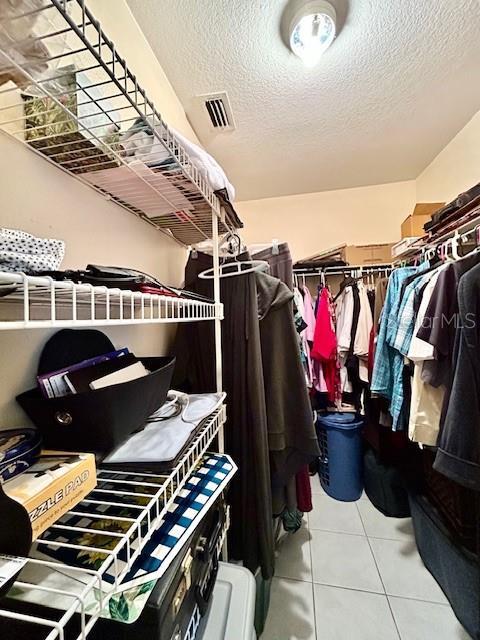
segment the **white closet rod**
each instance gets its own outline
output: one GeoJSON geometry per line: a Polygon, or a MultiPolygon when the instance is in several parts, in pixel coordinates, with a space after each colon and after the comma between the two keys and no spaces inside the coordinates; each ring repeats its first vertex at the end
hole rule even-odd
{"type": "Polygon", "coordinates": [[[323,274],[324,276],[341,275],[351,272],[360,272],[366,275],[378,272],[379,273],[392,271],[392,264],[388,263],[384,264],[378,265],[349,265],[328,267],[310,268],[294,268],[293,273],[298,276],[307,277],[317,277],[323,274]]]}

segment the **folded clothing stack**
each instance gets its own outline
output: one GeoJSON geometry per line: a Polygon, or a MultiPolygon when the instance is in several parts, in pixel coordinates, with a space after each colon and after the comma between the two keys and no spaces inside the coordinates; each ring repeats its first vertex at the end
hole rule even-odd
{"type": "Polygon", "coordinates": [[[143,293],[190,299],[210,303],[214,303],[212,299],[187,291],[165,285],[153,276],[128,267],[106,266],[88,264],[85,270],[67,270],[63,271],[49,270],[43,271],[41,274],[59,281],[69,281],[123,290],[138,291],[143,293]]]}
{"type": "MultiPolygon", "coordinates": [[[[206,150],[191,141],[175,129],[170,128],[171,133],[188,154],[191,163],[218,197],[235,229],[243,226],[232,204],[235,199],[235,189],[221,166],[206,150]]],[[[164,168],[172,163],[172,157],[169,151],[158,140],[154,135],[152,129],[143,117],[138,117],[130,128],[121,135],[121,143],[123,154],[127,161],[141,161],[151,168],[164,168]]],[[[165,133],[164,129],[157,128],[155,132],[165,140],[165,133]]]]}
{"type": "Polygon", "coordinates": [[[55,270],[59,268],[64,257],[65,249],[65,244],[62,240],[54,239],[44,239],[36,237],[23,231],[5,228],[0,228],[0,271],[13,272],[22,272],[27,274],[38,273],[47,270],[55,270]]]}
{"type": "Polygon", "coordinates": [[[458,195],[455,199],[434,213],[430,222],[425,223],[425,231],[431,234],[445,233],[455,228],[461,223],[468,222],[470,217],[474,218],[478,217],[480,206],[480,182],[467,191],[458,195]]]}

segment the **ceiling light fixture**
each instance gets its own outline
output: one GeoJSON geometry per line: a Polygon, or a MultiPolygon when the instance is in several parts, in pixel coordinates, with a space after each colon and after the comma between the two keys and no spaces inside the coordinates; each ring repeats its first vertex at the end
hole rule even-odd
{"type": "Polygon", "coordinates": [[[336,34],[336,12],[333,6],[325,0],[303,0],[294,11],[290,22],[289,37],[289,46],[293,53],[300,57],[307,67],[313,67],[319,60],[322,55],[332,43],[336,34]]]}

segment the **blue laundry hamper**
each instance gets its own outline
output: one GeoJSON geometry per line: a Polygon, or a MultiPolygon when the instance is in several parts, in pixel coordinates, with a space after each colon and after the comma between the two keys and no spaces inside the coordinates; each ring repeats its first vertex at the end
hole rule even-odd
{"type": "Polygon", "coordinates": [[[354,501],[360,498],[363,488],[363,465],[362,432],[364,425],[364,418],[354,413],[330,413],[318,417],[316,426],[321,455],[319,461],[319,474],[321,486],[328,495],[340,501],[354,501]]]}

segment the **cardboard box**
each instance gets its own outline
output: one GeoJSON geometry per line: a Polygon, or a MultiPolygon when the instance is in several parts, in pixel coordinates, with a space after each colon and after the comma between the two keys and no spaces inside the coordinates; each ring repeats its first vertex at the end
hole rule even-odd
{"type": "Polygon", "coordinates": [[[427,215],[431,217],[433,213],[434,213],[446,204],[443,202],[439,202],[437,203],[417,203],[415,207],[412,216],[416,216],[420,215],[421,216],[427,215]]]}
{"type": "Polygon", "coordinates": [[[412,214],[403,221],[401,225],[401,235],[402,239],[410,237],[421,237],[425,235],[424,226],[426,223],[430,221],[431,217],[430,215],[414,215],[412,214]]]}
{"type": "Polygon", "coordinates": [[[97,483],[96,478],[95,458],[93,454],[80,454],[44,451],[36,463],[26,471],[3,484],[4,491],[7,495],[23,505],[29,514],[35,539],[63,515],[71,510],[95,488],[97,483]]]}
{"type": "Polygon", "coordinates": [[[357,245],[349,245],[344,248],[344,259],[347,264],[356,265],[366,265],[387,264],[391,263],[391,255],[393,243],[387,243],[383,244],[357,245]]]}
{"type": "Polygon", "coordinates": [[[297,262],[295,266],[300,267],[306,266],[319,267],[332,262],[342,262],[352,265],[364,265],[391,264],[391,259],[392,243],[384,243],[382,244],[356,245],[350,245],[342,244],[329,249],[324,250],[314,255],[297,262]]]}
{"type": "Polygon", "coordinates": [[[424,226],[426,223],[430,221],[432,214],[444,206],[444,203],[441,202],[437,203],[417,203],[412,214],[404,220],[401,226],[401,239],[411,237],[421,237],[425,235],[424,226]]]}

